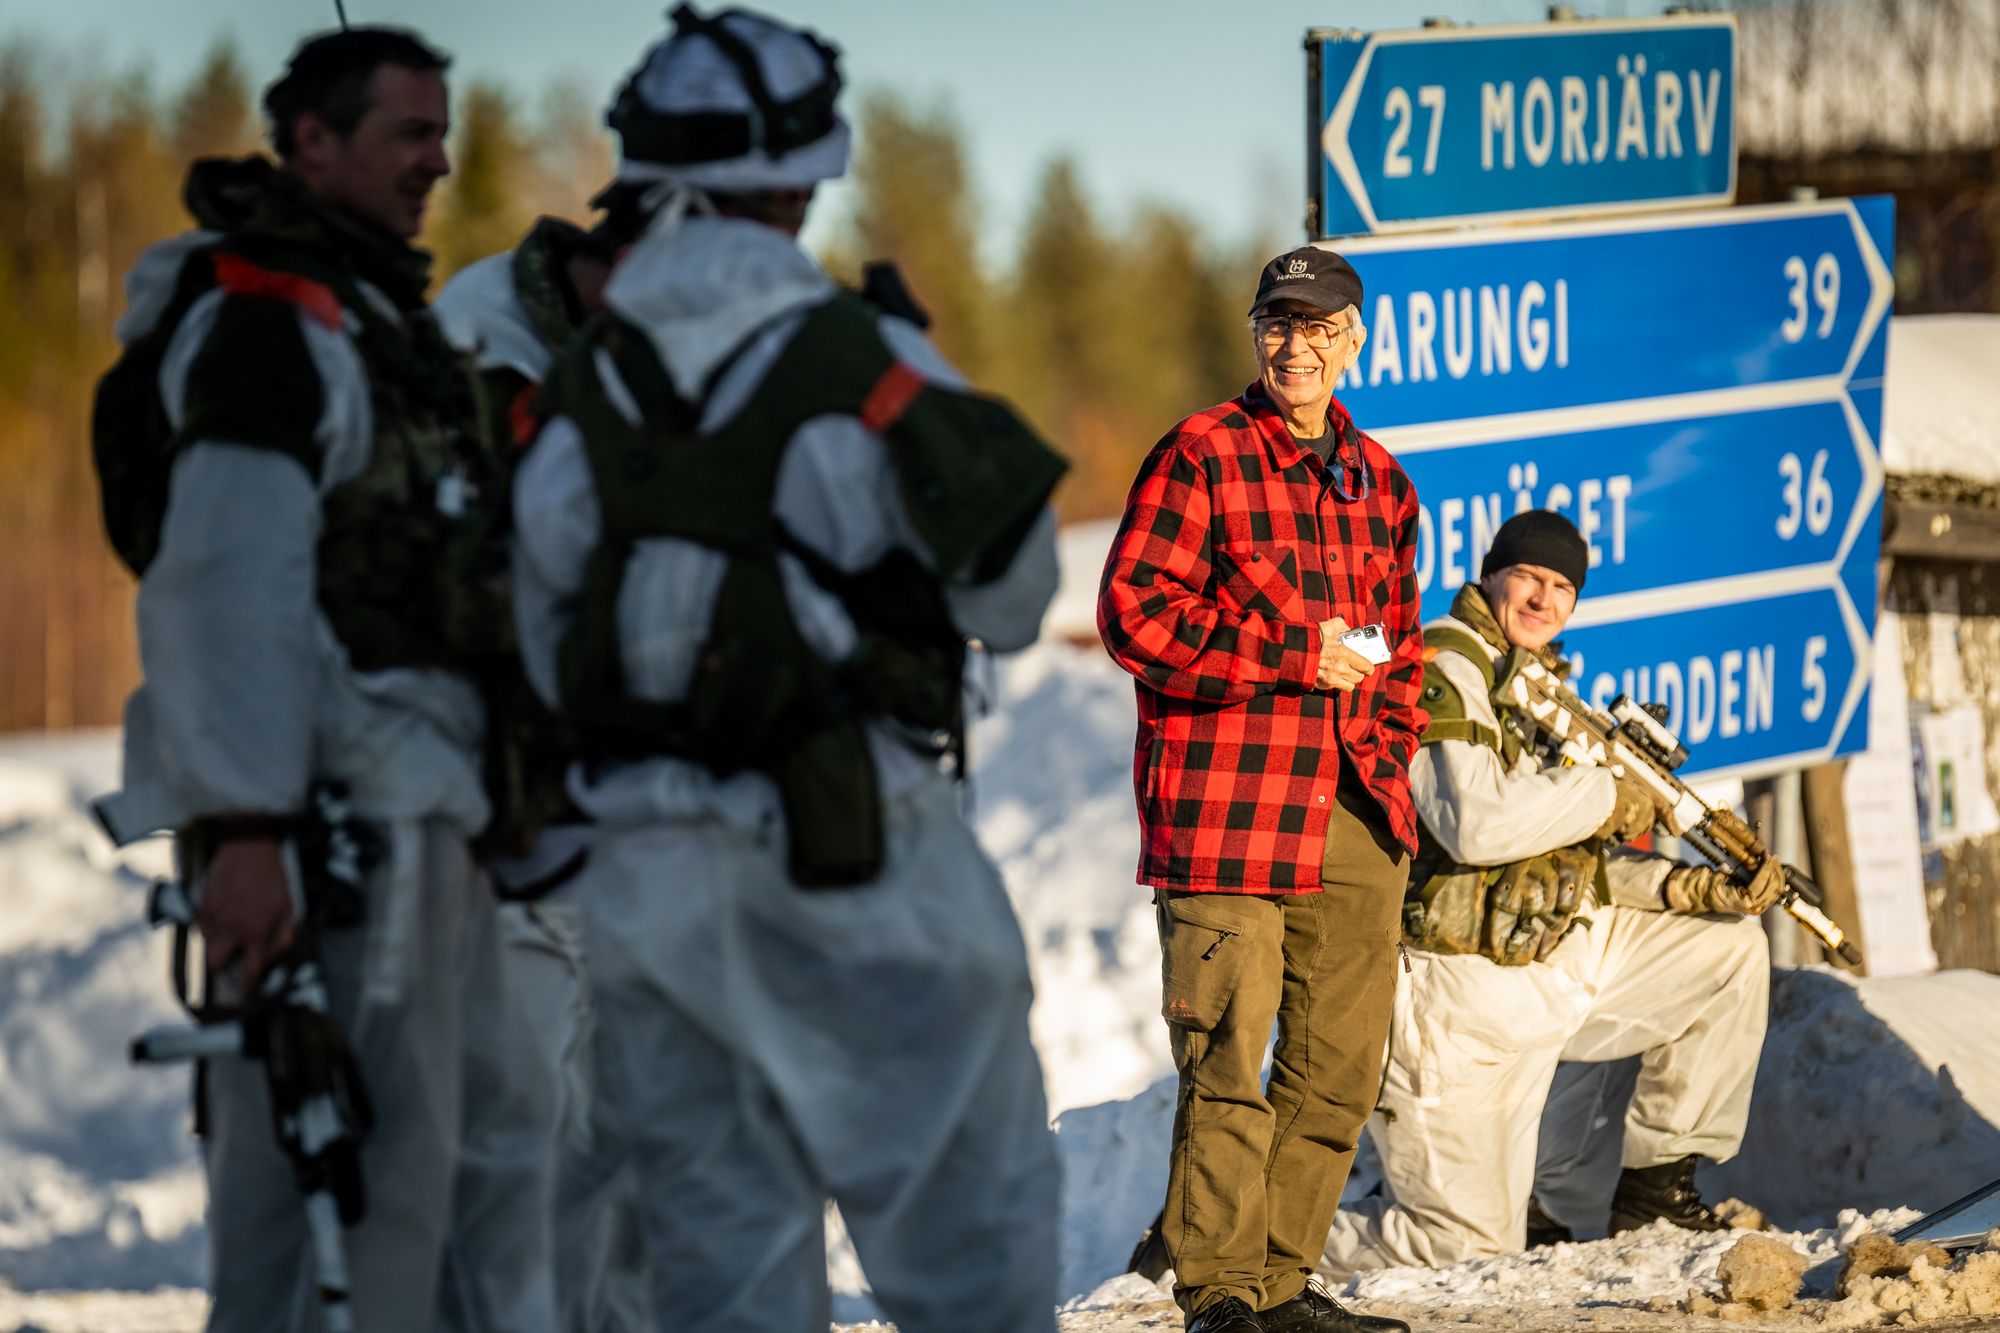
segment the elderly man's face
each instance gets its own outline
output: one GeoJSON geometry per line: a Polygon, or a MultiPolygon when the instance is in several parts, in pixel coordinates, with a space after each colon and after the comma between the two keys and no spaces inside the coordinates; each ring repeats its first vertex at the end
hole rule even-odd
{"type": "Polygon", "coordinates": [[[1533,650],[1542,648],[1561,633],[1576,605],[1577,589],[1568,577],[1554,570],[1531,564],[1515,564],[1493,572],[1481,580],[1480,586],[1508,643],[1533,650]]]}
{"type": "Polygon", "coordinates": [[[1298,301],[1278,301],[1252,321],[1252,336],[1259,360],[1261,382],[1274,402],[1295,428],[1322,422],[1336,382],[1358,354],[1363,336],[1352,310],[1333,314],[1298,301]]]}

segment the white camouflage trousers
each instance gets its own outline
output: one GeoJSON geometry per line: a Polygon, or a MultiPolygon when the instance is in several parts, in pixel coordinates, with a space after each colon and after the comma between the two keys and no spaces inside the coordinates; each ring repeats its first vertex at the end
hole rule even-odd
{"type": "Polygon", "coordinates": [[[955,791],[941,781],[887,804],[888,865],[873,885],[802,892],[786,878],[782,836],[754,834],[710,820],[601,832],[581,890],[597,1027],[598,1093],[634,1157],[657,1329],[725,1333],[795,1333],[829,1324],[824,1204],[837,1201],[877,1301],[904,1333],[1054,1333],[1058,1177],[1038,1060],[1028,1038],[1029,982],[1025,950],[1002,884],[957,812],[955,791]]]}
{"type": "Polygon", "coordinates": [[[1686,916],[1615,905],[1599,908],[1542,963],[1504,968],[1481,957],[1409,952],[1413,971],[1399,978],[1383,1096],[1369,1129],[1382,1158],[1387,1193],[1343,1208],[1330,1231],[1321,1272],[1334,1280],[1379,1266],[1441,1266],[1522,1248],[1543,1112],[1558,1061],[1599,1062],[1641,1056],[1639,1081],[1624,1119],[1622,1166],[1646,1167],[1697,1154],[1718,1162],[1732,1157],[1741,1143],[1767,1019],[1769,957],[1760,921],[1686,916]]]}
{"type": "MultiPolygon", "coordinates": [[[[454,824],[434,821],[391,824],[386,861],[369,876],[363,924],[325,934],[320,945],[332,1015],[356,1052],[376,1117],[361,1154],[368,1213],[345,1233],[354,1325],[371,1333],[432,1333],[438,1326],[453,1226],[533,1235],[538,1199],[487,1198],[483,1212],[454,1221],[454,1189],[461,1144],[472,1138],[504,1142],[508,1132],[485,1122],[527,1123],[532,1109],[474,1091],[493,1086],[492,1068],[505,1055],[492,1044],[513,1034],[505,1015],[494,900],[469,858],[464,835],[454,824]]],[[[208,1132],[203,1148],[209,1186],[208,1239],[211,1255],[211,1333],[320,1333],[320,1317],[304,1214],[290,1164],[276,1145],[262,1066],[231,1056],[210,1061],[206,1094],[208,1132]]],[[[484,1287],[460,1313],[458,1326],[483,1333],[528,1333],[553,1327],[553,1305],[545,1250],[517,1255],[508,1271],[483,1275],[484,1287]]]]}

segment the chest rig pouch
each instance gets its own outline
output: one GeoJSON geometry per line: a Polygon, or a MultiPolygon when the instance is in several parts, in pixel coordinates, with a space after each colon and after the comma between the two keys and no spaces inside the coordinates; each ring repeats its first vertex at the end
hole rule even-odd
{"type": "MultiPolygon", "coordinates": [[[[1496,867],[1457,864],[1445,852],[1426,825],[1419,821],[1419,842],[1403,912],[1403,937],[1407,946],[1444,954],[1479,954],[1503,966],[1525,965],[1548,956],[1577,920],[1587,893],[1608,900],[1600,846],[1593,840],[1496,867]]],[[[1458,689],[1435,661],[1445,651],[1463,656],[1479,667],[1490,697],[1495,678],[1491,649],[1476,636],[1448,626],[1425,629],[1427,658],[1421,699],[1431,718],[1423,743],[1457,739],[1491,748],[1510,771],[1527,746],[1505,710],[1500,710],[1498,731],[1471,718],[1458,689]]]]}
{"type": "Polygon", "coordinates": [[[369,379],[374,432],[365,469],[324,496],[317,560],[318,602],[357,671],[426,666],[462,669],[476,656],[506,647],[494,634],[508,617],[501,507],[505,495],[475,436],[478,424],[468,370],[421,307],[401,312],[400,320],[379,309],[347,271],[307,248],[253,235],[228,238],[187,256],[165,313],[150,332],[132,343],[100,384],[93,414],[93,447],[107,532],[127,568],[142,576],[158,551],[174,459],[193,440],[213,439],[268,448],[294,458],[317,479],[321,450],[314,437],[324,401],[324,388],[297,324],[300,313],[351,333],[369,379]],[[193,303],[220,285],[230,293],[191,370],[181,428],[172,428],[159,397],[158,374],[167,345],[193,303]]]}
{"type": "Polygon", "coordinates": [[[582,431],[602,516],[602,539],[588,562],[575,618],[558,654],[562,706],[587,751],[602,756],[675,755],[724,776],[749,769],[767,774],[777,786],[787,826],[790,877],[803,888],[858,886],[877,877],[885,854],[880,791],[864,723],[884,719],[933,755],[963,754],[962,669],[965,646],[942,596],[944,580],[987,581],[1005,570],[1066,466],[1014,413],[994,399],[938,387],[896,360],[879,335],[875,307],[844,293],[812,311],[737,417],[709,437],[698,434],[698,409],[680,400],[644,333],[612,316],[599,316],[571,347],[550,377],[537,410],[571,417],[582,431]],[[865,571],[842,572],[794,539],[773,513],[777,479],[787,447],[801,424],[830,413],[855,417],[886,440],[906,510],[936,565],[899,550],[865,571]],[[675,537],[725,553],[729,563],[686,697],[672,704],[640,699],[626,685],[619,648],[618,594],[638,542],[675,537]],[[842,663],[821,659],[801,634],[784,591],[780,557],[796,558],[812,578],[840,601],[859,632],[858,648],[842,663]],[[599,350],[608,355],[644,414],[636,427],[607,400],[593,363],[599,350]]]}

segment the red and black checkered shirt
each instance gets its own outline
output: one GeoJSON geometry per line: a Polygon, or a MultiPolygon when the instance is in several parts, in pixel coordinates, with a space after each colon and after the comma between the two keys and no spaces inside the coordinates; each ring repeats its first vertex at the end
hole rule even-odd
{"type": "Polygon", "coordinates": [[[1396,837],[1414,853],[1417,834],[1406,771],[1429,717],[1418,705],[1422,647],[1415,568],[1419,508],[1414,487],[1390,453],[1357,429],[1337,400],[1329,408],[1329,427],[1338,433],[1331,468],[1298,444],[1259,386],[1186,419],[1155,446],[1140,470],[1107,562],[1097,607],[1100,635],[1114,659],[1137,678],[1138,724],[1134,774],[1141,825],[1140,883],[1179,890],[1260,893],[1316,892],[1342,756],[1381,806],[1396,837]],[[1315,690],[1322,622],[1338,615],[1353,627],[1382,623],[1394,656],[1347,695],[1315,690]]]}

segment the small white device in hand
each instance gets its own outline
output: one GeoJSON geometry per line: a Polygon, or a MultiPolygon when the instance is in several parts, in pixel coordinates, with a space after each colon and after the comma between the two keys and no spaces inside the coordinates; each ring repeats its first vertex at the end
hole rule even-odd
{"type": "Polygon", "coordinates": [[[1347,630],[1338,636],[1338,641],[1375,665],[1386,664],[1390,659],[1391,654],[1381,624],[1374,624],[1347,630]]]}

